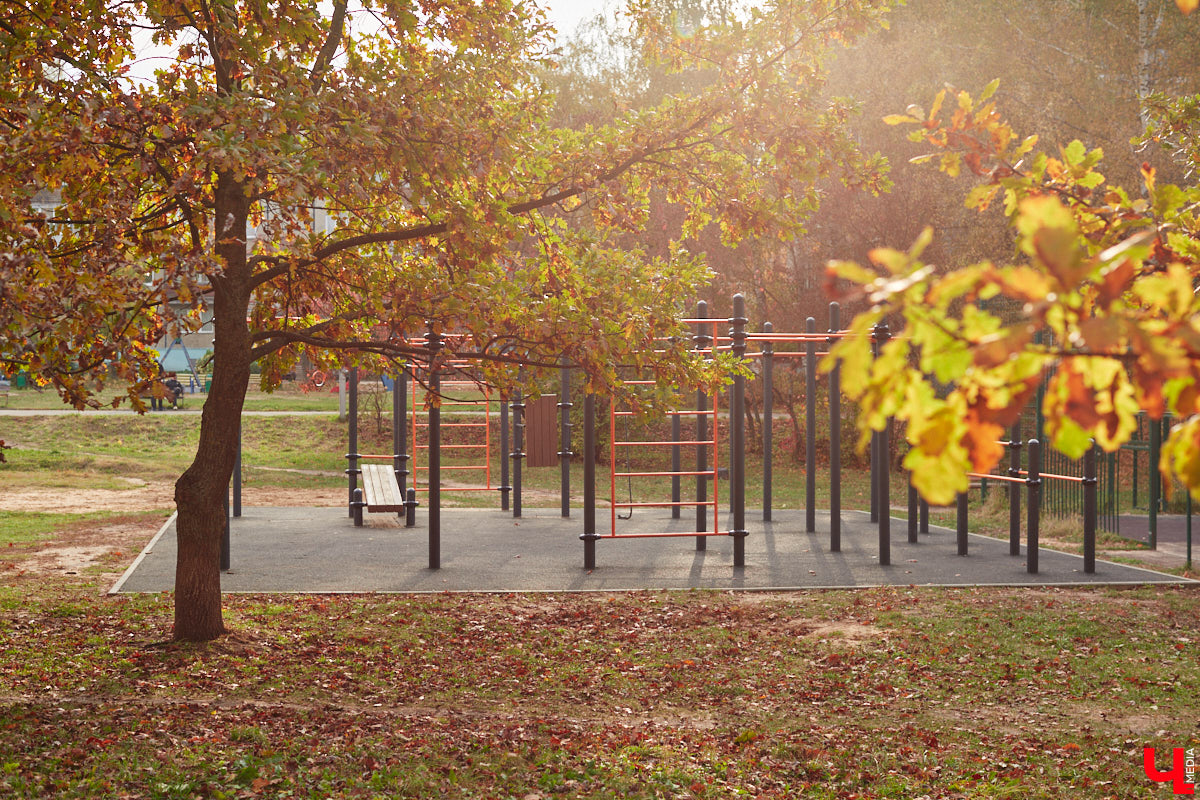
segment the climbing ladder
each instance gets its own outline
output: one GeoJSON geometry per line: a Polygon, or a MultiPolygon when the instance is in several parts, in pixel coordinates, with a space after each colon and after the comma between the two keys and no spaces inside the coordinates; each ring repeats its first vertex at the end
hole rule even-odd
{"type": "MultiPolygon", "coordinates": [[[[474,485],[442,486],[442,492],[490,491],[494,489],[491,478],[491,390],[468,378],[443,378],[439,381],[440,407],[443,413],[443,420],[440,424],[444,436],[449,432],[450,443],[443,442],[440,447],[442,453],[452,453],[460,457],[475,456],[476,463],[442,463],[440,471],[460,474],[474,485]]],[[[410,425],[413,454],[411,470],[413,487],[419,492],[428,492],[428,415],[418,397],[419,381],[412,381],[412,411],[410,425]]],[[[464,365],[451,362],[442,369],[452,375],[450,368],[457,368],[460,375],[464,365]]]]}

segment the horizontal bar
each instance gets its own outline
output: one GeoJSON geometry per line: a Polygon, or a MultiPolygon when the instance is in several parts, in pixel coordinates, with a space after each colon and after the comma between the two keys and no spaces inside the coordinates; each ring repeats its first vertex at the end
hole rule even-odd
{"type": "Polygon", "coordinates": [[[718,532],[697,531],[693,532],[678,533],[674,532],[652,533],[627,533],[619,534],[613,533],[601,535],[601,538],[611,539],[630,538],[661,538],[674,537],[713,536],[727,536],[730,534],[724,531],[718,532]]]}
{"type": "Polygon", "coordinates": [[[977,473],[971,472],[966,474],[971,477],[993,480],[1004,482],[1022,483],[1023,484],[1028,482],[1024,479],[1012,476],[977,473]]]}
{"type": "Polygon", "coordinates": [[[641,502],[619,503],[610,503],[610,507],[623,508],[663,508],[682,507],[705,506],[719,506],[719,500],[708,500],[710,501],[698,502],[694,501],[688,502],[681,501],[677,502],[666,501],[660,502],[641,502]]]}
{"type": "MultiPolygon", "coordinates": [[[[671,411],[664,413],[669,416],[712,416],[717,410],[711,409],[708,410],[671,411]]],[[[611,412],[616,416],[639,416],[640,412],[624,411],[615,411],[611,412]]]]}
{"type": "Polygon", "coordinates": [[[678,441],[616,441],[612,442],[612,446],[689,446],[712,445],[717,443],[713,440],[682,440],[678,441]]]}
{"type": "MultiPolygon", "coordinates": [[[[1081,483],[1085,481],[1083,477],[1063,475],[1043,472],[1039,472],[1039,478],[1046,478],[1064,480],[1070,482],[1077,482],[1081,483]]],[[[1019,473],[1025,476],[1029,474],[1027,470],[1023,470],[1019,473]]]]}
{"type": "MultiPolygon", "coordinates": [[[[713,470],[707,471],[670,471],[648,472],[615,472],[611,474],[616,477],[662,477],[685,476],[711,476],[715,477],[717,471],[713,470]]],[[[695,502],[684,505],[695,505],[695,502]]]]}

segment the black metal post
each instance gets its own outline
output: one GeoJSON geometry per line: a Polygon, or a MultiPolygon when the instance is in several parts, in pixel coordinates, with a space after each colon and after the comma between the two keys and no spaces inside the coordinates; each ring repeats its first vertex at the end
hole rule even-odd
{"type": "MultiPolygon", "coordinates": [[[[1021,485],[1015,480],[1009,483],[1009,491],[1010,555],[1020,556],[1021,485]]],[[[1010,433],[1010,464],[1006,475],[1015,479],[1019,479],[1021,474],[1021,426],[1019,420],[1013,424],[1010,433]]]]}
{"type": "MultiPolygon", "coordinates": [[[[817,344],[814,338],[809,338],[805,345],[805,383],[806,449],[805,463],[806,485],[806,532],[816,531],[816,426],[817,344]]],[[[816,334],[816,322],[814,317],[806,317],[805,332],[811,335],[816,334]]]]}
{"type": "MultiPolygon", "coordinates": [[[[745,563],[745,538],[747,534],[745,527],[745,377],[739,373],[734,377],[730,417],[730,438],[731,460],[730,470],[733,525],[730,534],[734,539],[734,567],[742,567],[745,563]]],[[[745,326],[747,322],[744,296],[740,293],[733,296],[733,316],[730,321],[731,327],[731,351],[738,361],[744,360],[747,346],[745,326]]]]}
{"type": "Polygon", "coordinates": [[[355,527],[363,527],[363,511],[366,504],[363,499],[363,491],[361,487],[354,490],[354,498],[353,523],[355,527]]]}
{"type": "Polygon", "coordinates": [[[409,474],[408,463],[410,457],[408,453],[408,393],[409,389],[407,365],[402,365],[395,378],[395,392],[393,413],[395,430],[394,443],[396,456],[394,466],[398,487],[402,495],[406,495],[409,474]]]}
{"type": "MultiPolygon", "coordinates": [[[[773,364],[774,358],[773,343],[768,340],[763,342],[762,353],[762,392],[763,396],[762,413],[763,484],[762,495],[763,521],[768,522],[772,520],[773,470],[773,364]]],[[[769,321],[764,323],[763,330],[765,334],[773,334],[773,325],[769,321]]]]}
{"type": "Polygon", "coordinates": [[[225,518],[225,523],[222,536],[220,555],[220,571],[225,572],[229,571],[231,567],[231,534],[230,505],[228,491],[224,502],[225,518]]]}
{"type": "Polygon", "coordinates": [[[584,553],[585,569],[594,569],[596,564],[596,542],[600,537],[596,530],[595,439],[595,396],[589,392],[584,397],[584,440],[583,444],[584,496],[584,532],[580,537],[584,543],[584,553]]]}
{"type": "Polygon", "coordinates": [[[671,479],[672,491],[672,500],[671,515],[672,519],[681,519],[681,477],[678,473],[682,471],[681,454],[681,447],[678,443],[681,439],[681,426],[680,415],[676,412],[671,412],[671,435],[673,444],[671,448],[671,470],[674,474],[671,479]]]}
{"type": "Polygon", "coordinates": [[[243,454],[242,429],[242,420],[239,418],[237,437],[237,451],[232,479],[233,486],[232,509],[232,517],[242,517],[242,458],[243,454]]]}
{"type": "Polygon", "coordinates": [[[509,440],[509,403],[507,399],[503,399],[500,404],[500,437],[501,469],[501,484],[498,489],[501,496],[501,510],[506,511],[510,509],[510,495],[512,488],[509,483],[510,478],[509,457],[510,459],[509,440]]]}
{"type": "Polygon", "coordinates": [[[558,453],[560,464],[560,496],[561,518],[570,518],[570,474],[571,458],[574,454],[571,450],[571,428],[570,411],[573,406],[570,396],[570,368],[564,365],[560,370],[561,393],[560,401],[557,405],[560,413],[560,449],[558,453]]]}
{"type": "Polygon", "coordinates": [[[522,462],[525,457],[524,448],[524,433],[525,425],[524,416],[525,404],[522,391],[518,389],[512,404],[513,432],[512,473],[513,477],[512,498],[512,513],[514,518],[520,518],[522,514],[522,462]]]}
{"type": "MultiPolygon", "coordinates": [[[[875,494],[878,508],[878,533],[880,552],[880,563],[884,565],[890,564],[890,477],[889,473],[890,437],[891,420],[887,419],[882,430],[878,432],[876,453],[879,463],[877,469],[873,470],[877,475],[877,489],[875,494]]],[[[874,337],[880,352],[891,336],[886,323],[881,322],[875,326],[874,337]]]]}
{"type": "Polygon", "coordinates": [[[956,521],[957,547],[957,553],[960,557],[968,555],[968,522],[969,498],[967,492],[962,492],[957,495],[956,500],[956,505],[957,517],[956,521]]]}
{"type": "Polygon", "coordinates": [[[919,532],[925,534],[929,534],[929,506],[927,501],[923,497],[919,501],[919,532]]]}
{"type": "MultiPolygon", "coordinates": [[[[832,368],[829,373],[828,396],[830,433],[830,551],[840,553],[841,525],[841,457],[840,428],[841,423],[840,396],[840,365],[832,368]]],[[[836,340],[832,334],[840,333],[840,305],[833,301],[829,306],[830,323],[828,343],[831,347],[836,340]]]]}
{"type": "Polygon", "coordinates": [[[416,523],[416,509],[419,504],[416,498],[416,492],[415,488],[410,487],[406,490],[404,503],[405,507],[405,527],[414,527],[416,523]]]}
{"type": "Polygon", "coordinates": [[[355,510],[355,501],[354,492],[357,485],[357,476],[360,472],[358,465],[359,454],[358,447],[357,413],[358,409],[358,371],[356,367],[349,370],[349,409],[348,416],[349,450],[346,456],[348,463],[346,473],[348,477],[348,516],[353,518],[355,510]]]}
{"type": "Polygon", "coordinates": [[[910,482],[908,489],[908,509],[907,530],[909,543],[918,543],[918,537],[919,497],[917,490],[910,482]]]}
{"type": "Polygon", "coordinates": [[[1150,419],[1149,444],[1149,463],[1147,471],[1149,478],[1149,547],[1153,550],[1157,550],[1157,521],[1160,503],[1161,481],[1161,476],[1159,472],[1159,463],[1161,455],[1161,420],[1150,419]]]}
{"type": "Polygon", "coordinates": [[[1084,456],[1083,500],[1084,522],[1084,572],[1090,574],[1095,573],[1097,517],[1098,507],[1097,500],[1098,478],[1096,446],[1093,439],[1084,456]]]}
{"type": "Polygon", "coordinates": [[[437,357],[442,345],[440,334],[431,331],[426,337],[431,355],[430,362],[429,385],[435,396],[435,403],[431,406],[428,416],[429,431],[428,484],[428,553],[430,569],[440,569],[440,515],[441,421],[440,403],[436,402],[440,387],[440,378],[437,357]]]}
{"type": "Polygon", "coordinates": [[[1028,448],[1028,476],[1026,481],[1028,494],[1027,501],[1028,506],[1027,515],[1027,571],[1035,575],[1038,571],[1039,547],[1039,521],[1041,480],[1040,476],[1041,462],[1041,445],[1037,439],[1030,439],[1027,444],[1028,448]]]}
{"type": "MultiPolygon", "coordinates": [[[[696,532],[707,532],[708,511],[707,507],[708,465],[708,445],[698,444],[696,450],[696,484],[695,488],[696,510],[696,532]]],[[[708,407],[708,400],[703,388],[698,388],[696,400],[696,442],[705,442],[708,438],[708,422],[706,414],[708,407]]],[[[696,349],[704,349],[714,344],[707,331],[705,323],[698,323],[695,344],[696,349]]],[[[704,319],[708,318],[707,303],[701,300],[697,305],[697,318],[704,319]]],[[[707,536],[697,535],[695,546],[696,551],[705,551],[707,547],[707,536]]]]}

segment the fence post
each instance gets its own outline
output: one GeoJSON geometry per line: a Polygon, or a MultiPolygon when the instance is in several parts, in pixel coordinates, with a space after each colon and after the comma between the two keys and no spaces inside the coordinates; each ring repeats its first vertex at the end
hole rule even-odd
{"type": "Polygon", "coordinates": [[[439,396],[440,388],[440,378],[437,360],[439,352],[443,347],[440,334],[432,331],[426,335],[430,352],[429,372],[429,385],[435,400],[429,411],[428,420],[428,553],[430,569],[440,569],[440,510],[441,424],[439,396]]]}
{"type": "Polygon", "coordinates": [[[1147,471],[1149,478],[1149,547],[1153,550],[1157,550],[1157,520],[1160,502],[1161,476],[1159,472],[1159,462],[1161,454],[1161,420],[1150,419],[1149,463],[1147,471]]]}
{"type": "Polygon", "coordinates": [[[524,416],[525,404],[522,391],[518,389],[515,394],[514,400],[511,404],[513,429],[513,450],[511,454],[513,483],[512,492],[512,513],[514,518],[520,518],[522,514],[522,461],[525,457],[524,450],[524,431],[525,427],[524,416]]]}
{"type": "Polygon", "coordinates": [[[349,401],[348,424],[349,451],[346,456],[349,465],[346,471],[348,478],[348,516],[354,518],[355,506],[354,492],[357,485],[357,477],[359,473],[358,462],[359,457],[358,448],[357,414],[358,408],[358,371],[356,367],[349,370],[349,401]]]}
{"type": "MultiPolygon", "coordinates": [[[[840,552],[841,528],[841,456],[840,433],[841,416],[840,399],[840,364],[832,368],[829,373],[828,395],[830,436],[830,552],[840,552]]],[[[840,332],[840,305],[832,301],[829,306],[830,322],[828,345],[832,346],[836,340],[834,335],[840,332]]]]}
{"type": "MultiPolygon", "coordinates": [[[[890,486],[889,465],[891,420],[887,419],[877,438],[876,454],[879,462],[877,471],[873,466],[873,471],[877,476],[877,489],[875,493],[878,513],[878,533],[880,553],[880,564],[890,565],[890,486]]],[[[887,323],[881,322],[875,326],[874,335],[879,353],[890,337],[887,323]]]]}
{"type": "MultiPolygon", "coordinates": [[[[730,415],[731,483],[733,526],[729,534],[734,538],[734,567],[743,567],[745,562],[745,482],[745,377],[739,373],[734,378],[730,415]]],[[[740,293],[733,296],[733,316],[730,321],[731,325],[732,353],[739,362],[744,360],[747,346],[745,328],[746,324],[744,296],[740,293]]]]}
{"type": "Polygon", "coordinates": [[[395,392],[393,414],[395,455],[396,455],[394,467],[398,486],[402,495],[406,495],[409,471],[407,464],[409,460],[408,447],[408,410],[407,406],[408,384],[408,370],[406,364],[398,372],[395,378],[394,387],[395,392]]]}
{"type": "MultiPolygon", "coordinates": [[[[703,474],[708,471],[707,445],[698,444],[696,450],[696,484],[695,488],[696,510],[696,532],[703,532],[707,531],[707,477],[703,474]]],[[[707,397],[702,387],[697,389],[696,441],[702,442],[708,439],[708,421],[705,415],[708,404],[707,397]]],[[[695,337],[695,348],[700,349],[713,345],[712,338],[708,334],[704,323],[697,323],[697,333],[695,337]]],[[[700,301],[697,305],[697,319],[706,319],[708,315],[706,302],[700,301]]],[[[707,546],[707,536],[697,536],[695,546],[696,551],[705,551],[707,546]]]]}
{"type": "Polygon", "coordinates": [[[505,396],[500,403],[500,437],[501,469],[501,485],[497,488],[501,496],[501,510],[507,512],[510,508],[510,495],[512,488],[509,484],[510,477],[509,420],[510,415],[509,411],[510,407],[509,402],[505,396]]]}
{"type": "MultiPolygon", "coordinates": [[[[762,383],[763,400],[762,413],[763,482],[762,496],[763,520],[767,522],[772,521],[773,445],[773,341],[765,340],[762,349],[763,362],[762,383]]],[[[763,323],[763,332],[768,335],[773,334],[773,325],[769,321],[763,323]]]]}
{"type": "Polygon", "coordinates": [[[596,541],[600,538],[596,530],[595,442],[595,396],[590,392],[586,392],[584,400],[584,439],[583,443],[584,475],[584,532],[580,537],[584,543],[584,553],[585,569],[590,570],[595,568],[596,560],[596,541]]]}
{"type": "Polygon", "coordinates": [[[1084,504],[1084,572],[1090,574],[1095,573],[1096,547],[1097,515],[1098,510],[1097,503],[1098,477],[1096,445],[1093,439],[1084,455],[1083,499],[1084,504]]]}
{"type": "Polygon", "coordinates": [[[967,492],[962,492],[957,494],[956,503],[957,516],[956,523],[957,545],[957,553],[960,557],[968,555],[968,521],[969,497],[967,492]]]}
{"type": "Polygon", "coordinates": [[[1027,517],[1027,571],[1035,575],[1038,571],[1039,547],[1039,521],[1041,480],[1040,476],[1041,462],[1041,444],[1037,438],[1028,440],[1027,445],[1029,449],[1027,487],[1028,493],[1027,502],[1028,506],[1027,517]]]}
{"type": "Polygon", "coordinates": [[[1021,426],[1019,420],[1013,423],[1010,433],[1010,464],[1006,474],[1014,480],[1009,485],[1009,533],[1010,555],[1020,556],[1020,509],[1021,501],[1020,484],[1015,480],[1020,478],[1021,472],[1021,426]]]}
{"type": "Polygon", "coordinates": [[[919,497],[916,488],[912,485],[910,477],[910,482],[908,488],[908,518],[907,523],[908,543],[918,543],[918,537],[919,497]]]}
{"type": "Polygon", "coordinates": [[[243,454],[242,441],[242,420],[239,416],[237,436],[237,448],[233,474],[232,475],[233,490],[232,503],[232,516],[236,518],[242,516],[242,458],[243,454]]]}
{"type": "Polygon", "coordinates": [[[557,405],[560,411],[560,434],[561,446],[558,455],[560,462],[560,495],[561,517],[570,518],[570,465],[573,454],[571,450],[571,430],[570,411],[573,406],[570,397],[570,367],[563,365],[560,370],[561,386],[561,399],[557,405]]]}
{"type": "Polygon", "coordinates": [[[815,522],[816,506],[816,407],[815,401],[817,380],[816,373],[816,360],[817,344],[815,340],[816,326],[815,317],[806,317],[805,332],[810,335],[805,344],[805,393],[806,415],[806,462],[805,466],[806,480],[806,532],[814,532],[816,528],[815,522]]]}

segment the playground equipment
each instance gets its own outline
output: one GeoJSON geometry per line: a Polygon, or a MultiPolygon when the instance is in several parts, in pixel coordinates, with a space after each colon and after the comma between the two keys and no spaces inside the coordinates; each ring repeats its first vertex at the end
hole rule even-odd
{"type": "MultiPolygon", "coordinates": [[[[696,537],[696,548],[702,550],[709,536],[730,536],[733,540],[733,567],[745,567],[745,379],[740,374],[733,379],[724,411],[717,395],[698,389],[694,408],[672,408],[670,439],[618,438],[618,422],[634,412],[610,405],[609,486],[610,525],[608,535],[599,535],[596,525],[596,405],[592,393],[583,397],[583,541],[585,569],[596,568],[596,541],[649,536],[696,537]],[[696,530],[622,533],[617,509],[669,509],[673,520],[689,505],[697,510],[696,530]],[[618,500],[616,488],[618,479],[671,478],[671,499],[618,500]],[[637,470],[617,467],[625,450],[670,452],[670,469],[637,470]],[[682,500],[681,479],[696,479],[696,499],[682,500]],[[696,469],[682,469],[682,449],[696,447],[696,469]],[[722,463],[728,463],[728,493],[719,490],[722,463]],[[693,438],[683,438],[682,419],[695,421],[693,438]]],[[[456,380],[470,375],[470,364],[434,361],[435,367],[418,374],[408,365],[394,377],[393,412],[393,454],[367,457],[357,451],[358,373],[351,372],[348,467],[349,513],[360,525],[362,509],[404,513],[407,526],[415,525],[416,490],[426,493],[430,569],[440,568],[441,499],[443,487],[442,469],[471,470],[484,475],[481,485],[465,490],[500,491],[500,508],[520,517],[525,403],[519,393],[499,401],[501,485],[492,485],[490,448],[493,404],[490,396],[451,399],[418,411],[415,384],[422,381],[429,391],[451,397],[456,380]],[[487,446],[442,440],[442,426],[482,429],[487,446]],[[459,401],[473,407],[460,412],[483,417],[484,421],[443,422],[441,408],[459,401]],[[481,454],[482,465],[442,465],[442,449],[481,454]],[[392,459],[391,470],[363,461],[392,459]],[[410,379],[413,383],[413,410],[407,408],[410,379]],[[419,467],[423,480],[417,479],[417,454],[425,456],[419,467]]],[[[748,332],[742,296],[734,297],[732,317],[710,318],[703,303],[687,324],[693,326],[695,350],[706,353],[729,352],[739,359],[759,359],[764,386],[763,463],[763,520],[771,521],[772,382],[775,359],[801,359],[805,377],[806,415],[805,531],[816,532],[817,361],[833,341],[852,334],[841,329],[838,304],[831,304],[828,330],[819,334],[814,318],[807,318],[804,332],[777,332],[766,322],[761,333],[748,332]]],[[[1096,452],[1088,453],[1082,476],[1042,470],[1040,440],[1021,441],[1019,426],[1014,426],[1008,442],[1010,465],[1002,474],[972,475],[983,487],[987,481],[1007,485],[1010,508],[1010,555],[1020,556],[1021,488],[1025,488],[1026,567],[1031,574],[1038,571],[1039,525],[1044,487],[1049,481],[1080,486],[1084,495],[1085,572],[1094,572],[1097,495],[1096,452]],[[1027,469],[1021,467],[1021,454],[1029,453],[1027,469]]],[[[879,564],[891,564],[890,427],[875,434],[871,449],[872,522],[877,523],[879,564]]],[[[832,553],[841,550],[842,509],[841,505],[840,376],[836,367],[829,372],[827,387],[830,451],[826,477],[830,491],[828,548],[832,553]]],[[[559,410],[562,517],[570,517],[569,476],[571,410],[568,366],[562,366],[559,410]]],[[[908,533],[910,543],[929,531],[929,508],[910,487],[908,533]]],[[[959,554],[967,557],[967,505],[964,495],[957,503],[959,554]]],[[[883,324],[870,333],[876,352],[891,334],[883,324]]],[[[442,347],[441,335],[428,334],[426,347],[435,355],[442,347]]]]}

